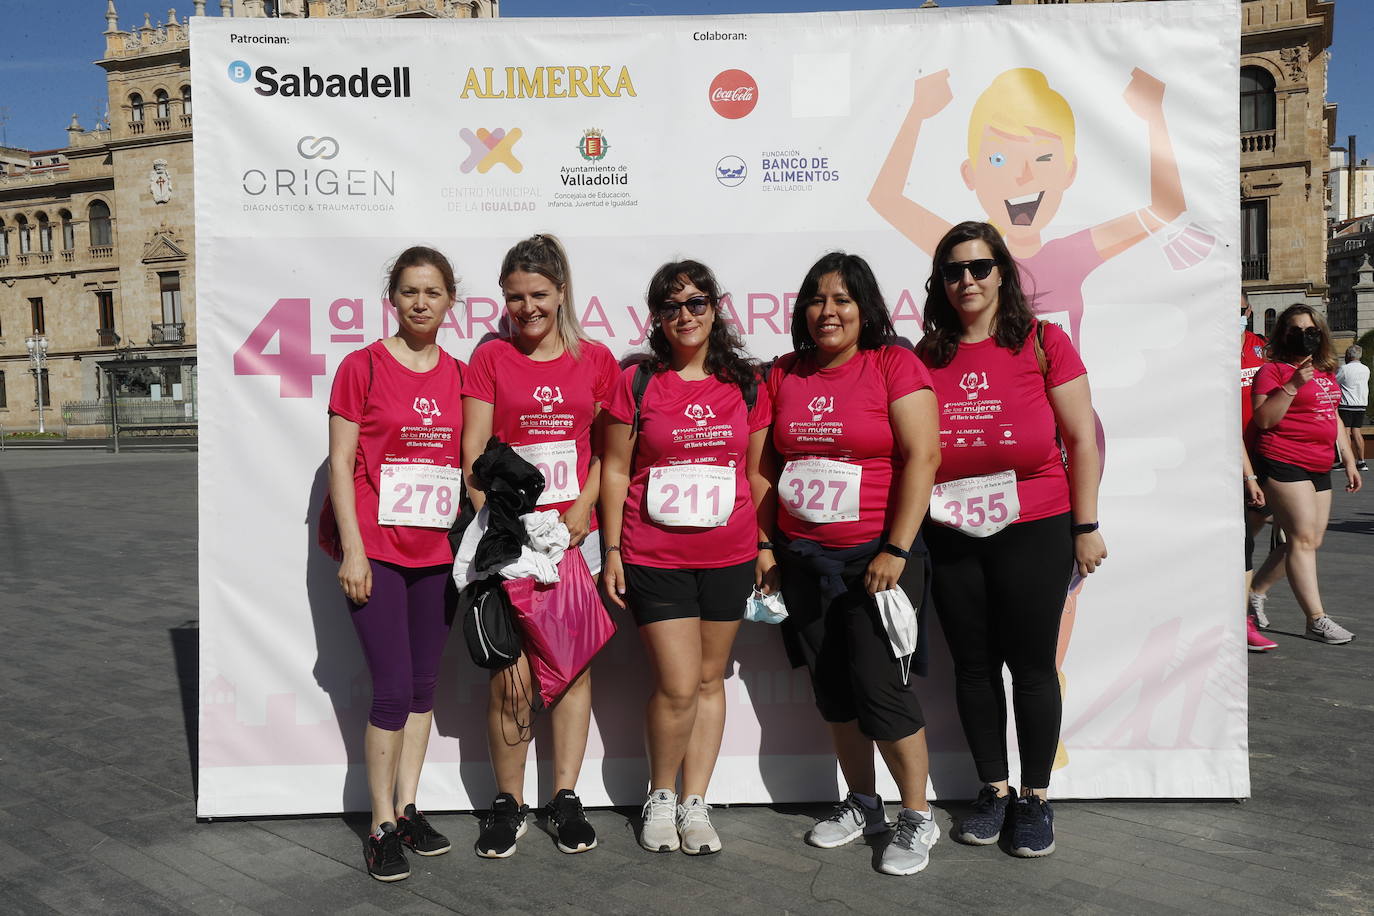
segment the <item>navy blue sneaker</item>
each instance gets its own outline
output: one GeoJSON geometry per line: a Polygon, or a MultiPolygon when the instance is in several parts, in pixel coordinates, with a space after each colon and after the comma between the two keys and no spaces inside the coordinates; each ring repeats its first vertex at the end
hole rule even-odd
{"type": "Polygon", "coordinates": [[[973,845],[988,845],[996,843],[1008,822],[1008,810],[1011,798],[1009,794],[998,797],[995,788],[991,785],[985,785],[981,790],[970,811],[959,823],[955,832],[955,838],[960,842],[973,845]]]}
{"type": "Polygon", "coordinates": [[[1042,857],[1051,854],[1055,848],[1053,825],[1053,811],[1049,802],[1034,795],[1017,798],[1012,806],[1012,828],[1011,853],[1019,857],[1042,857]]]}

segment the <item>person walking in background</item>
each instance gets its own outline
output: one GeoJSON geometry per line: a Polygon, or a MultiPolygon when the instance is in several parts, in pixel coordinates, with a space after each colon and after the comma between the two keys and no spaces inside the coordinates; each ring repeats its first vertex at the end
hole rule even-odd
{"type": "Polygon", "coordinates": [[[1362,429],[1368,409],[1370,369],[1361,362],[1363,352],[1361,346],[1353,345],[1345,351],[1345,362],[1337,372],[1336,377],[1341,389],[1341,396],[1338,411],[1344,425],[1347,429],[1358,471],[1368,471],[1365,459],[1362,429]]]}
{"type": "Polygon", "coordinates": [[[1249,451],[1252,438],[1251,420],[1253,413],[1251,390],[1255,376],[1265,361],[1266,343],[1264,338],[1250,330],[1252,309],[1247,297],[1241,293],[1241,327],[1242,331],[1240,388],[1241,392],[1243,490],[1244,494],[1246,609],[1247,649],[1252,652],[1265,652],[1277,648],[1277,644],[1262,633],[1261,629],[1269,625],[1263,609],[1268,587],[1281,576],[1286,544],[1276,537],[1261,572],[1265,591],[1259,594],[1251,590],[1254,579],[1253,560],[1255,538],[1264,527],[1271,513],[1265,503],[1264,493],[1253,467],[1249,451]]]}

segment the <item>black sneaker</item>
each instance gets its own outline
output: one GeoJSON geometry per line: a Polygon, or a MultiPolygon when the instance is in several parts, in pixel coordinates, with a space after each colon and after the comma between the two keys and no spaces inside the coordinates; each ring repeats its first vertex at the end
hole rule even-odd
{"type": "Polygon", "coordinates": [[[970,811],[959,823],[955,832],[955,838],[960,842],[973,845],[990,845],[997,841],[1008,821],[1009,794],[998,798],[995,788],[991,785],[984,785],[970,811]]]}
{"type": "Polygon", "coordinates": [[[586,818],[581,801],[574,791],[567,789],[558,790],[554,797],[543,809],[545,817],[556,828],[557,846],[562,852],[571,854],[587,851],[596,847],[597,841],[595,830],[586,818]]]}
{"type": "Polygon", "coordinates": [[[365,841],[365,857],[368,873],[375,879],[385,882],[395,882],[409,877],[410,870],[402,849],[401,839],[394,824],[390,822],[384,822],[380,827],[378,834],[369,835],[365,841]]]}
{"type": "Polygon", "coordinates": [[[1012,854],[1019,857],[1040,857],[1050,855],[1055,849],[1053,825],[1053,811],[1051,805],[1045,800],[1033,795],[1017,798],[1012,806],[1013,816],[1011,847],[1012,854]]]}
{"type": "Polygon", "coordinates": [[[445,836],[434,830],[423,813],[419,812],[414,804],[406,805],[404,815],[398,819],[397,832],[403,844],[411,850],[423,856],[435,856],[448,852],[452,845],[445,836]]]}
{"type": "Polygon", "coordinates": [[[528,806],[518,804],[510,793],[499,793],[494,800],[490,812],[483,821],[475,849],[479,856],[487,858],[505,858],[514,853],[517,841],[527,830],[526,820],[529,810],[528,806]]]}

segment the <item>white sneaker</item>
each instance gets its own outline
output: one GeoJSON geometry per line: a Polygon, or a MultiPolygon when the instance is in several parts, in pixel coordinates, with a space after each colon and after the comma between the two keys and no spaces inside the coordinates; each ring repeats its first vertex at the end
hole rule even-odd
{"type": "Polygon", "coordinates": [[[1354,634],[1342,627],[1329,617],[1325,615],[1307,622],[1305,634],[1307,638],[1333,645],[1339,645],[1348,643],[1353,640],[1354,634]]]}
{"type": "Polygon", "coordinates": [[[681,841],[682,851],[689,855],[706,855],[721,851],[721,841],[710,821],[710,808],[699,795],[688,795],[676,808],[676,825],[681,841]]]}
{"type": "Polygon", "coordinates": [[[1248,609],[1256,624],[1261,629],[1267,629],[1269,626],[1269,621],[1264,610],[1267,599],[1267,595],[1263,594],[1248,593],[1248,609]]]}
{"type": "Polygon", "coordinates": [[[680,844],[676,821],[677,801],[676,793],[670,790],[661,789],[651,792],[643,807],[640,845],[645,849],[652,852],[670,852],[678,849],[680,844]]]}
{"type": "Polygon", "coordinates": [[[872,808],[865,805],[850,792],[830,817],[817,822],[805,839],[810,845],[822,848],[834,848],[848,843],[862,835],[871,835],[887,832],[889,828],[885,818],[885,811],[881,798],[877,798],[877,805],[872,808]]]}

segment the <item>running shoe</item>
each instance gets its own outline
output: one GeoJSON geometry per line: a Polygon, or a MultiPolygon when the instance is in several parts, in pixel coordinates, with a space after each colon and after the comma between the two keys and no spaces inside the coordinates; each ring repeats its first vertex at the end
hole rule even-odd
{"type": "Polygon", "coordinates": [[[544,808],[544,813],[549,822],[555,827],[558,847],[562,852],[571,854],[587,851],[596,847],[597,841],[595,830],[586,818],[582,803],[574,791],[562,788],[544,808]]]}
{"type": "Polygon", "coordinates": [[[1359,460],[1356,464],[1356,469],[1362,472],[1366,472],[1369,470],[1367,462],[1364,460],[1359,460]]]}
{"type": "Polygon", "coordinates": [[[974,803],[970,812],[960,822],[955,832],[955,838],[960,842],[972,845],[988,845],[996,843],[1008,821],[1007,813],[1011,795],[998,796],[993,785],[984,785],[974,803]]]}
{"type": "Polygon", "coordinates": [[[395,824],[385,821],[380,827],[378,833],[369,835],[365,841],[365,860],[368,873],[375,879],[385,882],[395,882],[409,877],[410,869],[402,849],[402,843],[395,824]]]}
{"type": "Polygon", "coordinates": [[[872,835],[886,832],[889,828],[885,818],[885,810],[881,798],[877,798],[876,807],[871,808],[863,803],[851,792],[835,809],[831,817],[818,821],[805,838],[810,845],[822,848],[833,848],[849,843],[861,835],[872,835]]]}
{"type": "Polygon", "coordinates": [[[1333,645],[1347,644],[1355,638],[1353,634],[1338,624],[1328,616],[1322,616],[1307,622],[1305,634],[1307,638],[1333,645]]]}
{"type": "Polygon", "coordinates": [[[1269,621],[1265,612],[1265,604],[1267,600],[1267,594],[1248,593],[1248,607],[1250,616],[1252,616],[1257,627],[1262,630],[1269,628],[1269,621]]]}
{"type": "Polygon", "coordinates": [[[1026,858],[1046,856],[1054,852],[1053,810],[1049,802],[1034,795],[1017,798],[1012,806],[1012,828],[1011,851],[1013,855],[1026,858]]]}
{"type": "Polygon", "coordinates": [[[882,853],[879,869],[884,873],[892,875],[910,875],[924,870],[928,864],[930,848],[938,841],[938,833],[932,818],[908,808],[901,808],[893,837],[882,853]]]}
{"type": "Polygon", "coordinates": [[[689,855],[707,855],[721,851],[721,841],[710,820],[710,808],[699,795],[688,795],[676,808],[676,826],[680,837],[682,851],[689,855]]]}
{"type": "Polygon", "coordinates": [[[640,845],[648,851],[662,853],[676,850],[681,846],[676,821],[677,797],[675,792],[665,789],[658,789],[651,793],[643,806],[640,845]]]}
{"type": "Polygon", "coordinates": [[[434,830],[423,813],[419,812],[413,803],[405,807],[403,816],[398,819],[396,829],[401,841],[408,849],[422,856],[435,856],[448,852],[451,848],[451,843],[445,836],[434,830]]]}
{"type": "Polygon", "coordinates": [[[517,841],[527,830],[526,818],[529,812],[528,806],[517,803],[510,793],[499,793],[494,800],[491,810],[483,821],[475,848],[478,855],[485,858],[506,858],[515,852],[517,841]]]}
{"type": "Polygon", "coordinates": [[[1277,648],[1277,643],[1264,636],[1257,627],[1256,622],[1252,616],[1246,615],[1247,627],[1247,647],[1249,652],[1265,652],[1277,648]]]}

